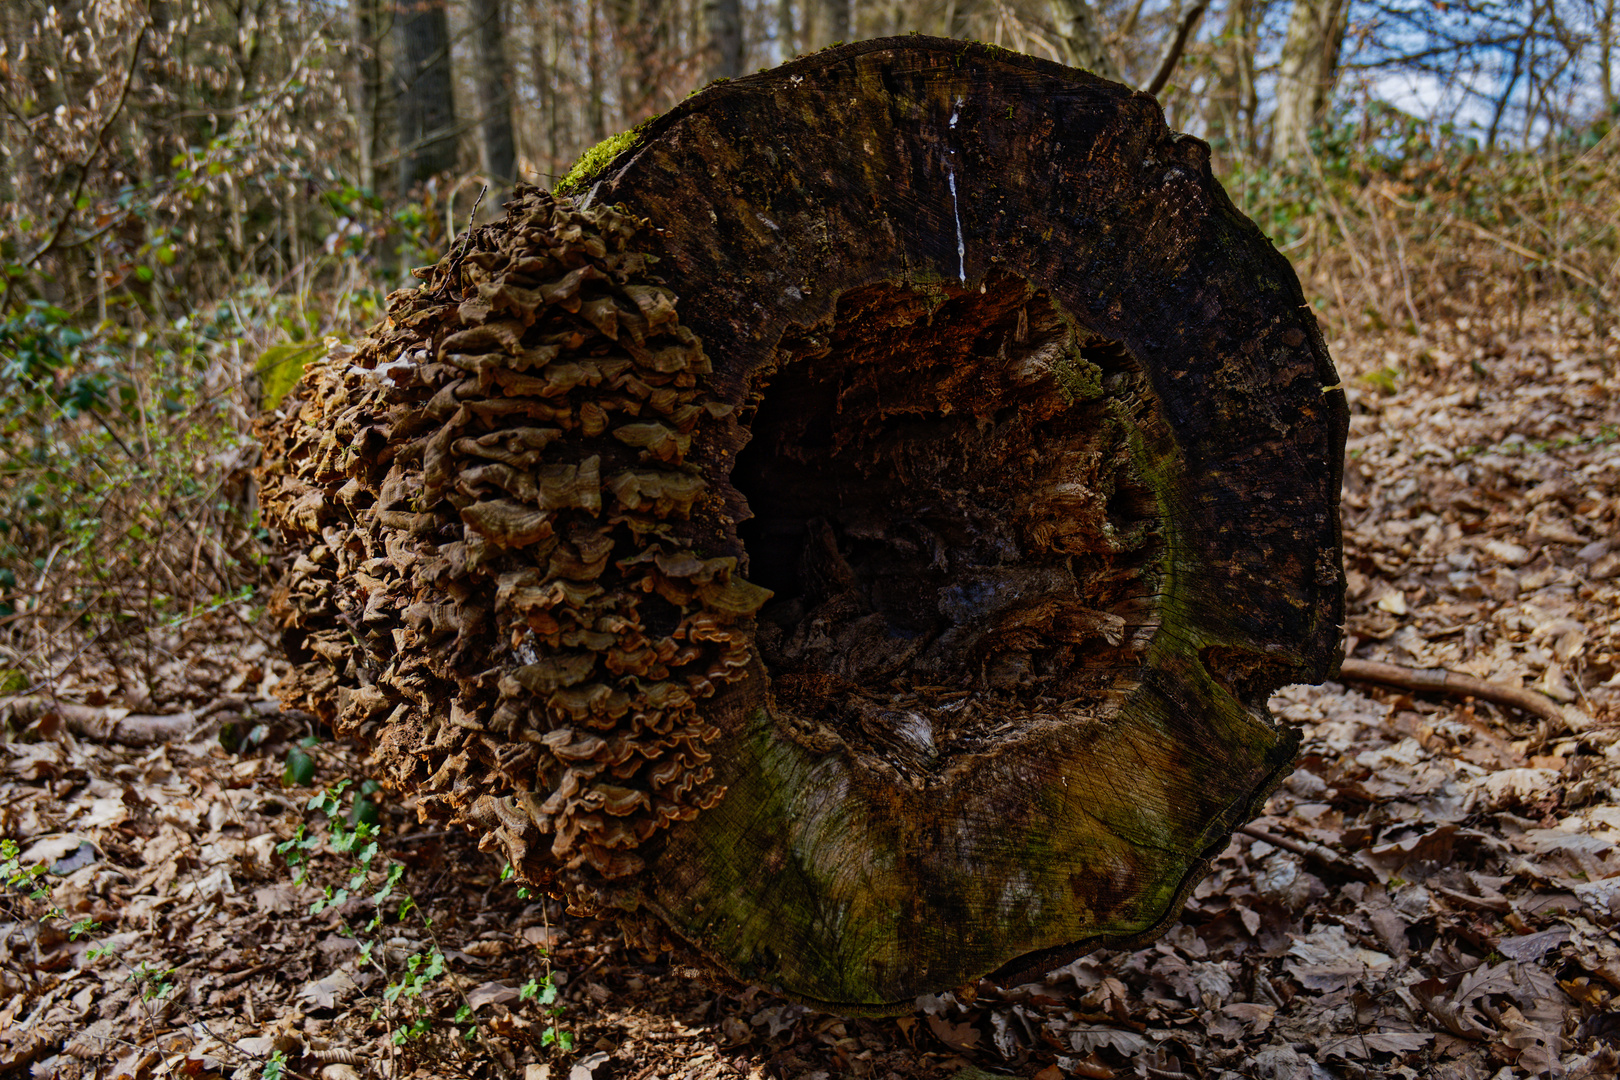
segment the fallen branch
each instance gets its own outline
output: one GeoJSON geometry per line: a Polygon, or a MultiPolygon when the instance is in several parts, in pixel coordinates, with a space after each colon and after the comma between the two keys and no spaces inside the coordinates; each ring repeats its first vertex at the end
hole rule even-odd
{"type": "Polygon", "coordinates": [[[1516,709],[1554,724],[1573,727],[1566,709],[1544,694],[1438,668],[1420,669],[1385,663],[1352,659],[1344,659],[1338,676],[1341,680],[1365,682],[1422,692],[1433,692],[1457,698],[1469,697],[1516,709]]]}
{"type": "Polygon", "coordinates": [[[1369,882],[1377,880],[1377,875],[1367,867],[1322,844],[1283,837],[1250,824],[1239,827],[1238,832],[1277,848],[1290,852],[1331,872],[1369,882]]]}
{"type": "Polygon", "coordinates": [[[196,712],[187,711],[170,715],[145,715],[129,713],[127,709],[105,706],[100,707],[36,697],[13,698],[0,707],[0,713],[20,726],[54,719],[76,736],[96,743],[113,743],[129,746],[149,746],[163,743],[188,741],[200,718],[196,712]]]}
{"type": "Polygon", "coordinates": [[[280,713],[280,702],[268,701],[246,703],[239,699],[223,699],[202,709],[163,715],[133,714],[123,707],[90,705],[37,696],[22,696],[0,700],[0,720],[12,722],[21,727],[53,718],[75,736],[93,742],[138,747],[189,742],[215,715],[233,708],[262,716],[280,713]]]}

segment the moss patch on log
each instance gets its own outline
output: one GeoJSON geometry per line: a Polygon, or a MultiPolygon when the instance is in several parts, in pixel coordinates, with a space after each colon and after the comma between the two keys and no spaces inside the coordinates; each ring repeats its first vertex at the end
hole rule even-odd
{"type": "Polygon", "coordinates": [[[577,194],[585,188],[623,153],[635,147],[642,139],[644,125],[610,136],[584,152],[566,174],[555,186],[554,191],[559,195],[577,194]]]}

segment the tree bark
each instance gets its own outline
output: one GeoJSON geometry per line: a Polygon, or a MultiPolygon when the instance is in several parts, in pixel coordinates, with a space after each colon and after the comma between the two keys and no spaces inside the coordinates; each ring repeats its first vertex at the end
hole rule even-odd
{"type": "Polygon", "coordinates": [[[1338,76],[1339,58],[1349,12],[1349,0],[1294,0],[1277,74],[1277,102],[1273,125],[1272,160],[1282,162],[1299,160],[1309,153],[1308,133],[1322,119],[1338,76]]]}
{"type": "Polygon", "coordinates": [[[470,9],[475,29],[476,53],[478,61],[476,80],[482,114],[481,130],[485,171],[496,190],[490,204],[497,207],[504,199],[504,193],[517,178],[516,153],[511,94],[511,70],[505,50],[504,7],[502,0],[471,0],[470,9]]]}
{"type": "Polygon", "coordinates": [[[398,118],[400,126],[399,192],[403,196],[420,183],[456,167],[457,153],[456,122],[450,64],[450,41],[444,0],[399,0],[396,15],[400,46],[398,118]]]}
{"type": "Polygon", "coordinates": [[[742,72],[744,51],[741,12],[738,0],[704,0],[703,7],[709,61],[706,74],[708,81],[737,78],[742,72]]]}
{"type": "Polygon", "coordinates": [[[1152,99],[1059,65],[960,41],[907,37],[846,46],[708,89],[658,119],[593,178],[579,204],[531,189],[394,303],[381,335],[312,366],[286,415],[266,429],[265,514],[301,552],[272,603],[295,666],[277,692],[373,744],[426,811],[472,825],[532,883],[625,922],[632,940],[672,933],[731,975],[849,1014],[907,1011],[916,996],[984,977],[1032,977],[1093,948],[1162,933],[1229,838],[1291,769],[1298,737],[1265,710],[1271,690],[1331,673],[1344,609],[1337,503],[1347,408],[1319,332],[1290,267],[1213,181],[1204,143],[1170,133],[1152,99]]]}

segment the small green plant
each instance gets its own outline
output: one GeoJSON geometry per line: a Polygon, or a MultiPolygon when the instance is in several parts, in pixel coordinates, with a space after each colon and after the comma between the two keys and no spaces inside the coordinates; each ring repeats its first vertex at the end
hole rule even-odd
{"type": "Polygon", "coordinates": [[[4,879],[6,889],[25,892],[31,900],[44,900],[48,894],[42,880],[48,869],[41,863],[27,868],[21,865],[20,848],[17,842],[9,839],[0,839],[0,878],[4,879]]]}
{"type": "MultiPolygon", "coordinates": [[[[354,786],[345,779],[310,796],[305,812],[318,812],[322,819],[301,822],[292,836],[275,847],[294,874],[294,884],[309,884],[317,859],[336,859],[343,869],[335,881],[324,885],[310,906],[310,913],[335,912],[340,918],[339,932],[356,941],[356,965],[372,968],[383,977],[383,989],[371,1016],[388,1024],[390,1042],[402,1048],[431,1034],[443,1021],[427,1001],[437,987],[453,987],[446,957],[434,936],[433,921],[402,886],[404,866],[379,858],[382,847],[378,834],[378,784],[370,781],[354,786]],[[397,928],[411,919],[419,920],[429,944],[401,960],[385,946],[383,930],[397,928]],[[371,913],[364,923],[350,921],[358,900],[371,913]]],[[[574,1036],[559,1025],[566,1006],[560,1001],[560,981],[552,969],[549,953],[542,949],[543,972],[520,989],[520,1001],[535,1001],[547,1022],[540,1039],[542,1046],[565,1052],[574,1048],[574,1036]]],[[[472,1005],[464,997],[449,1022],[467,1042],[481,1037],[472,1005]]],[[[512,881],[516,872],[508,865],[501,872],[502,881],[512,881]]],[[[300,750],[314,750],[314,740],[306,740],[300,750]]],[[[519,897],[527,899],[533,894],[519,885],[519,897]]]]}
{"type": "MultiPolygon", "coordinates": [[[[542,1045],[546,1047],[554,1046],[565,1052],[570,1051],[574,1044],[573,1034],[557,1026],[557,1021],[565,1011],[565,1007],[558,1003],[559,987],[553,974],[548,970],[542,979],[531,978],[520,990],[520,1000],[525,1001],[533,1000],[542,1008],[550,1022],[542,1033],[542,1045]]],[[[549,954],[546,958],[549,969],[549,954]]]]}
{"type": "Polygon", "coordinates": [[[143,961],[131,969],[129,979],[137,985],[143,1001],[151,1001],[160,1000],[172,993],[175,987],[171,977],[177,969],[172,967],[164,969],[143,961]]]}
{"type": "Polygon", "coordinates": [[[285,1071],[286,1057],[284,1052],[276,1049],[271,1055],[261,1071],[261,1080],[283,1080],[285,1071]]]}
{"type": "MultiPolygon", "coordinates": [[[[350,782],[346,779],[311,796],[305,811],[319,811],[325,822],[315,828],[302,822],[293,837],[276,846],[294,873],[295,884],[308,884],[316,856],[329,855],[342,860],[346,868],[338,883],[323,885],[321,895],[311,902],[310,914],[334,910],[341,918],[339,932],[356,940],[356,963],[376,969],[386,980],[381,1000],[372,1015],[389,1023],[391,1042],[400,1047],[433,1031],[434,1017],[419,1000],[447,974],[446,960],[436,942],[406,959],[402,970],[391,966],[380,934],[386,925],[396,925],[415,915],[431,938],[432,921],[400,886],[406,869],[400,864],[379,860],[377,785],[369,781],[350,792],[350,782]],[[372,915],[364,924],[351,923],[342,911],[355,898],[367,900],[372,915]]],[[[301,750],[313,749],[313,742],[307,739],[301,750]]]]}

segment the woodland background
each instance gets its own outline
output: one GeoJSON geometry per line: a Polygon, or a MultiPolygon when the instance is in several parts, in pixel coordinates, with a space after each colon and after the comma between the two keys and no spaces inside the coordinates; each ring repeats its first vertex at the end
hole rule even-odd
{"type": "Polygon", "coordinates": [[[1620,536],[1620,149],[1615,0],[770,0],[5,0],[0,28],[0,750],[0,1075],[491,1076],[945,1076],[978,1066],[1033,1076],[1615,1076],[1620,1037],[1619,852],[1620,536]],[[1348,651],[1363,658],[1451,668],[1551,695],[1567,722],[1535,721],[1493,706],[1333,687],[1287,690],[1273,707],[1307,735],[1302,770],[1227,854],[1176,930],[1157,947],[1079,962],[1042,985],[940,997],[908,1020],[844,1024],[746,989],[706,986],[679,959],[629,957],[611,931],[500,884],[500,867],[459,837],[418,827],[407,799],[366,786],[363,756],[271,702],[281,667],[263,605],[281,558],[255,516],[253,417],[274,405],[325,341],[360,336],[396,290],[519,179],[551,187],[589,147],[666,109],[696,89],[843,40],[914,32],[988,41],[1156,88],[1172,126],[1209,140],[1225,187],[1295,264],[1339,366],[1353,412],[1345,491],[1348,651]],[[388,899],[389,917],[370,925],[360,886],[388,899]]]}

